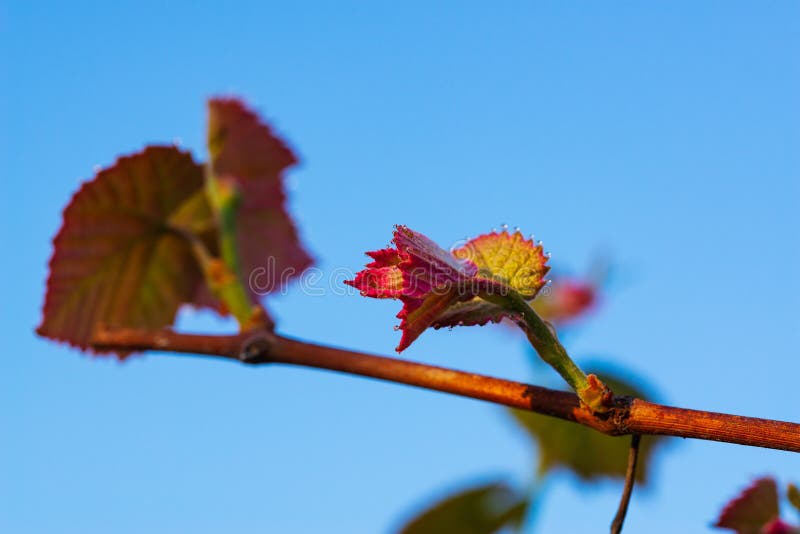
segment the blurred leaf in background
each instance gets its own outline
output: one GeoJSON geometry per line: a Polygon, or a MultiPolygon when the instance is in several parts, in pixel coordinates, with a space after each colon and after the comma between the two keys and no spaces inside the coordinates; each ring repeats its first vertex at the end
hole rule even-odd
{"type": "MultiPolygon", "coordinates": [[[[538,446],[538,464],[537,475],[541,477],[560,467],[568,469],[584,480],[593,480],[603,477],[624,478],[626,469],[630,440],[627,436],[613,437],[576,423],[521,410],[511,409],[509,411],[515,420],[527,433],[538,446]]],[[[593,370],[618,395],[628,395],[643,399],[649,397],[640,386],[635,386],[611,372],[597,372],[596,367],[586,367],[593,370]]],[[[639,456],[639,466],[637,470],[637,482],[644,483],[647,479],[650,459],[656,446],[666,438],[648,436],[642,439],[639,456]]]]}
{"type": "Polygon", "coordinates": [[[495,533],[506,527],[519,530],[528,505],[526,494],[501,481],[496,481],[461,490],[438,501],[423,511],[399,530],[400,534],[438,534],[445,533],[474,534],[490,534],[495,533]]]}
{"type": "Polygon", "coordinates": [[[733,499],[726,504],[714,526],[720,528],[734,531],[738,534],[796,534],[798,529],[780,520],[780,504],[776,480],[770,477],[764,477],[756,480],[733,499]]]}
{"type": "Polygon", "coordinates": [[[194,218],[209,220],[210,213],[205,202],[195,202],[196,194],[203,201],[203,171],[189,153],[170,146],[151,146],[138,153],[119,158],[114,165],[99,171],[95,178],[83,184],[63,212],[63,224],[54,240],[42,322],[36,331],[40,335],[68,343],[84,350],[89,349],[91,338],[98,324],[155,329],[171,325],[180,306],[191,302],[204,279],[189,242],[181,234],[193,230],[187,223],[194,218]]]}

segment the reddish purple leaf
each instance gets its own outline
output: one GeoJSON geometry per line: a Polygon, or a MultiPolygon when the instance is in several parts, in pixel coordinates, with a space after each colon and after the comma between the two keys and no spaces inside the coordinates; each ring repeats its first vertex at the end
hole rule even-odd
{"type": "MultiPolygon", "coordinates": [[[[209,292],[189,241],[199,239],[212,255],[219,255],[217,225],[207,198],[203,167],[195,163],[189,154],[172,147],[150,147],[138,154],[122,158],[82,187],[64,211],[64,224],[55,239],[42,321],[37,333],[87,349],[98,325],[155,329],[171,325],[181,304],[212,307],[225,314],[223,307],[209,292]]],[[[209,147],[212,158],[210,166],[217,178],[233,183],[242,195],[236,221],[244,280],[248,284],[254,301],[301,273],[312,261],[299,243],[296,230],[284,207],[283,171],[297,161],[291,151],[238,100],[216,98],[209,103],[209,147]]]]}
{"type": "Polygon", "coordinates": [[[738,496],[727,504],[721,513],[714,526],[729,529],[741,534],[761,534],[763,528],[779,517],[779,502],[777,488],[774,478],[765,477],[755,481],[738,496]]]}
{"type": "Polygon", "coordinates": [[[791,525],[778,518],[772,521],[763,527],[760,534],[800,534],[800,528],[791,525]]]}
{"type": "Polygon", "coordinates": [[[576,279],[562,278],[555,278],[550,285],[533,303],[533,307],[542,318],[555,324],[567,323],[581,317],[593,307],[597,299],[597,288],[594,283],[576,279]]]}
{"type": "Polygon", "coordinates": [[[198,194],[203,192],[203,171],[190,155],[175,148],[154,146],[134,155],[120,158],[114,165],[99,172],[94,179],[83,184],[64,211],[62,227],[55,238],[41,325],[36,329],[40,335],[69,343],[82,349],[89,348],[92,335],[99,324],[153,329],[171,325],[180,305],[191,301],[203,279],[189,244],[179,232],[200,228],[202,221],[210,221],[210,212],[198,194]]]}
{"type": "Polygon", "coordinates": [[[525,298],[532,299],[545,283],[544,276],[547,272],[546,259],[540,247],[525,239],[518,233],[493,233],[476,238],[452,253],[446,251],[423,235],[403,226],[397,226],[393,238],[394,247],[367,253],[374,260],[352,280],[346,283],[360,290],[362,295],[377,298],[399,298],[404,304],[398,316],[401,320],[402,339],[396,350],[403,351],[428,327],[467,325],[481,325],[491,321],[498,321],[508,314],[500,307],[478,297],[481,292],[491,288],[497,290],[509,289],[517,292],[525,298]]]}
{"type": "Polygon", "coordinates": [[[293,278],[299,276],[313,261],[300,244],[296,227],[285,209],[286,198],[283,182],[283,172],[298,161],[293,153],[259,118],[240,101],[235,99],[216,98],[209,101],[208,141],[212,172],[221,180],[233,180],[241,194],[241,204],[238,211],[236,225],[242,264],[242,275],[254,298],[276,291],[293,278]]]}
{"type": "Polygon", "coordinates": [[[477,267],[469,261],[459,260],[426,237],[403,226],[397,226],[393,237],[394,249],[384,249],[367,253],[374,260],[352,280],[344,282],[358,289],[362,295],[377,298],[400,298],[404,305],[398,316],[401,320],[402,339],[396,350],[401,351],[408,347],[439,315],[453,303],[473,297],[460,293],[459,288],[477,274],[477,267]]]}

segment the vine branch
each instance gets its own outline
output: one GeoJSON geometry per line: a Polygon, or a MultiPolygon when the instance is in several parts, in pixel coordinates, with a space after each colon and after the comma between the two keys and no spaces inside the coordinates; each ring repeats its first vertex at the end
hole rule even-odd
{"type": "Polygon", "coordinates": [[[196,354],[232,359],[248,364],[278,363],[318,368],[374,378],[472,398],[510,407],[527,410],[581,424],[609,435],[660,435],[699,439],[775,449],[800,452],[800,424],[787,422],[666,406],[635,398],[615,396],[610,401],[610,409],[603,413],[592,413],[575,394],[493,377],[392,358],[379,356],[314,344],[281,336],[267,330],[260,330],[225,336],[182,334],[171,330],[149,331],[123,328],[111,329],[102,327],[94,334],[93,345],[97,349],[127,351],[161,351],[196,354]]]}

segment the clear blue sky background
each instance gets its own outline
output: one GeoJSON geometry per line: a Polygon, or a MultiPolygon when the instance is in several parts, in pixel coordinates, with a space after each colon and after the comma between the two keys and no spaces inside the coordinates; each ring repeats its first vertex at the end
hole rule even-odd
{"type": "MultiPolygon", "coordinates": [[[[52,237],[59,226],[61,209],[92,170],[151,142],[181,141],[203,156],[204,100],[212,94],[239,94],[259,108],[296,147],[304,162],[291,176],[291,209],[322,270],[361,267],[364,251],[386,243],[395,222],[423,231],[444,245],[505,223],[536,233],[559,264],[580,272],[598,250],[611,252],[625,280],[613,286],[600,313],[569,340],[574,355],[608,357],[654,384],[664,400],[680,405],[797,421],[800,336],[800,5],[796,2],[505,2],[399,3],[375,2],[261,3],[221,6],[218,2],[5,2],[0,10],[2,207],[2,352],[0,371],[0,530],[11,533],[268,532],[384,533],[428,497],[468,481],[499,474],[523,482],[535,459],[526,439],[490,404],[302,368],[253,368],[208,360],[153,356],[122,363],[91,358],[35,337],[52,237]]],[[[629,532],[705,532],[723,502],[754,476],[769,473],[800,482],[800,455],[705,442],[677,440],[655,460],[652,487],[635,493],[628,521],[629,532]]],[[[269,301],[284,333],[371,352],[390,354],[399,337],[392,329],[397,304],[340,295],[312,296],[296,291],[269,301]]],[[[534,382],[522,340],[498,326],[425,333],[404,357],[534,382]]],[[[538,524],[540,532],[604,532],[617,503],[619,482],[585,485],[565,474],[552,480],[538,524]]],[[[190,329],[231,330],[209,315],[184,314],[180,325],[190,329]]]]}

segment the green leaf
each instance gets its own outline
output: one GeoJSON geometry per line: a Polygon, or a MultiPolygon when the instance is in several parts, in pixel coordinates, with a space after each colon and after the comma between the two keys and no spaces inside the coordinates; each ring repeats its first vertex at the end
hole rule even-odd
{"type": "Polygon", "coordinates": [[[787,489],[787,496],[790,503],[800,513],[800,490],[797,485],[790,483],[787,489]]]}
{"type": "Polygon", "coordinates": [[[201,227],[210,219],[208,206],[196,196],[203,190],[203,171],[189,154],[174,147],[152,146],[137,154],[121,158],[111,167],[100,171],[94,179],[83,184],[64,211],[62,227],[55,238],[41,325],[36,329],[40,335],[69,343],[82,349],[89,349],[91,337],[98,325],[155,329],[171,325],[180,305],[191,302],[204,278],[188,241],[180,233],[201,227]]]}
{"type": "Polygon", "coordinates": [[[525,495],[521,492],[502,482],[495,482],[466,489],[450,495],[430,506],[410,521],[400,530],[400,534],[438,534],[447,533],[470,534],[492,534],[507,526],[517,529],[522,522],[528,504],[525,495]]]}
{"type": "Polygon", "coordinates": [[[759,534],[763,527],[779,517],[779,501],[776,482],[773,478],[765,477],[755,481],[725,506],[714,526],[733,530],[738,534],[759,534]]]}
{"type": "MultiPolygon", "coordinates": [[[[630,444],[630,436],[609,436],[582,425],[576,423],[523,410],[509,409],[510,413],[519,424],[538,445],[539,459],[538,468],[539,474],[543,475],[559,467],[568,469],[584,480],[594,480],[603,477],[624,478],[630,444]]],[[[645,436],[641,441],[637,474],[637,481],[644,484],[647,480],[649,463],[656,445],[664,439],[659,437],[645,436]]],[[[642,391],[611,373],[597,373],[601,380],[618,395],[628,395],[644,399],[648,398],[642,391]]]]}

